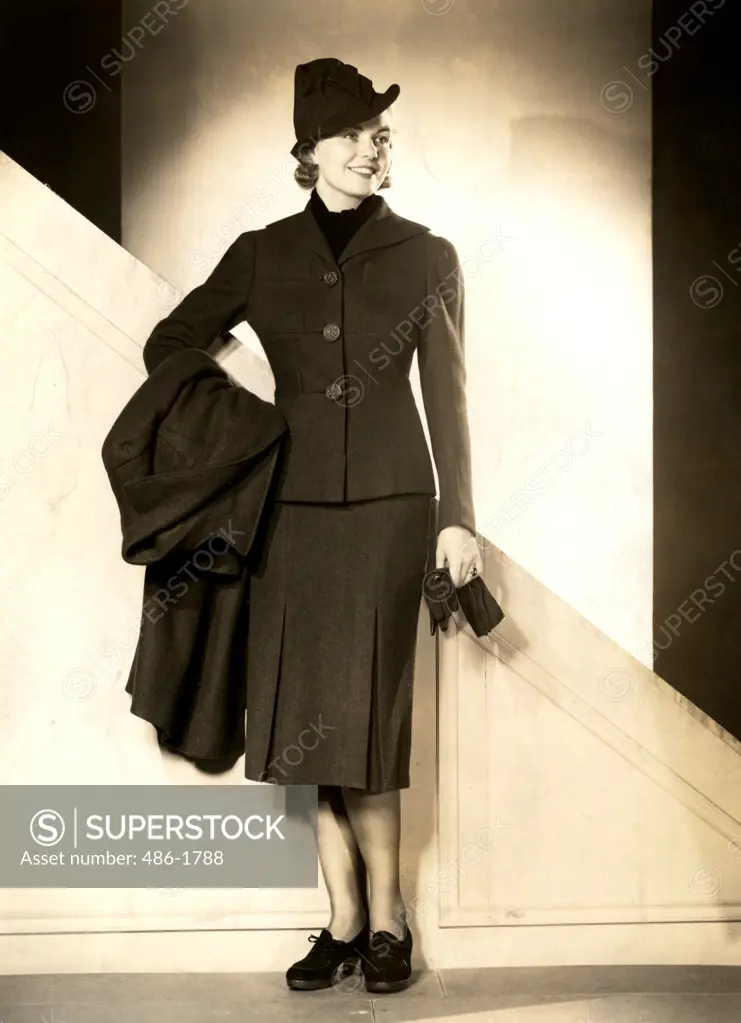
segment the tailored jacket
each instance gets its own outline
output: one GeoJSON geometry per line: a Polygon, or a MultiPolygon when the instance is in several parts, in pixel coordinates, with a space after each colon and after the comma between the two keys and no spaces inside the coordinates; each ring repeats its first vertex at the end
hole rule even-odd
{"type": "Polygon", "coordinates": [[[475,533],[464,364],[464,284],[455,246],[423,225],[396,215],[382,197],[377,210],[363,223],[336,261],[308,203],[302,212],[237,236],[204,283],[190,291],[170,314],[156,324],[144,347],[144,362],[150,373],[171,353],[190,348],[207,349],[220,336],[245,319],[259,337],[276,380],[275,401],[290,429],[276,484],[276,501],[345,502],[406,493],[437,494],[432,462],[409,378],[413,355],[417,353],[422,394],[439,486],[438,530],[457,523],[475,533]]]}
{"type": "Polygon", "coordinates": [[[204,352],[188,349],[175,354],[153,371],[125,406],[102,444],[102,457],[121,515],[122,556],[129,564],[146,565],[140,634],[125,691],[132,695],[131,712],[155,725],[160,745],[196,761],[211,761],[211,769],[227,769],[245,752],[246,660],[250,563],[259,553],[261,526],[265,519],[288,426],[279,409],[233,382],[217,362],[204,352]]]}

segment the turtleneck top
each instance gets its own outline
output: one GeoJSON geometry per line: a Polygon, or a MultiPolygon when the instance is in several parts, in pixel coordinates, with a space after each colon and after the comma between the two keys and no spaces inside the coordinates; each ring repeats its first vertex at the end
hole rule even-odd
{"type": "Polygon", "coordinates": [[[381,204],[381,198],[375,193],[365,198],[356,208],[340,211],[330,211],[314,188],[311,193],[310,201],[311,209],[318,224],[326,238],[336,261],[360,226],[369,219],[381,204]]]}

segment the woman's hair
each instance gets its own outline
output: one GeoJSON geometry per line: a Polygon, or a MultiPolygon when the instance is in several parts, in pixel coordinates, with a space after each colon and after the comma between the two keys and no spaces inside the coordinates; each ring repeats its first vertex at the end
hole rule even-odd
{"type": "MultiPolygon", "coordinates": [[[[318,179],[319,171],[317,164],[309,162],[304,150],[302,148],[301,155],[296,158],[300,161],[294,171],[294,177],[299,186],[308,190],[314,187],[318,179]]],[[[378,189],[390,188],[392,184],[391,175],[387,174],[378,189]]]]}

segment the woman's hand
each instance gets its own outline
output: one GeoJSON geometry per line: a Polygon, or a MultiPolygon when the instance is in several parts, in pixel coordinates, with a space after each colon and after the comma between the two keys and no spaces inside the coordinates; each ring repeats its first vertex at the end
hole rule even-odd
{"type": "Polygon", "coordinates": [[[438,535],[436,551],[436,569],[448,567],[454,586],[457,588],[469,582],[483,571],[483,564],[480,551],[475,537],[466,527],[454,525],[442,529],[438,535]]]}

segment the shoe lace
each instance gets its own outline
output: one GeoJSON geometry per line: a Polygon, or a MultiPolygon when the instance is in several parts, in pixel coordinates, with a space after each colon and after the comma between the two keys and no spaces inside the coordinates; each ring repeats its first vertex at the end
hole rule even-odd
{"type": "Polygon", "coordinates": [[[310,951],[307,958],[313,963],[328,961],[331,959],[335,939],[328,937],[323,933],[318,935],[314,934],[310,935],[308,939],[314,946],[310,951]]]}
{"type": "Polygon", "coordinates": [[[376,957],[381,958],[388,956],[391,950],[389,941],[385,933],[381,932],[376,932],[372,934],[369,943],[369,949],[373,952],[376,957]]]}
{"type": "Polygon", "coordinates": [[[373,954],[375,958],[383,958],[389,956],[395,951],[405,957],[406,953],[402,953],[401,946],[401,940],[389,932],[380,931],[378,932],[373,932],[369,941],[369,949],[373,954]]]}

